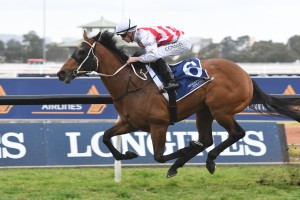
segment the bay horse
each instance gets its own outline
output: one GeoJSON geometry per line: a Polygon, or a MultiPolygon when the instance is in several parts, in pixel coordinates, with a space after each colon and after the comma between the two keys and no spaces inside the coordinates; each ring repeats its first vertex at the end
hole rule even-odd
{"type": "MultiPolygon", "coordinates": [[[[188,96],[177,102],[177,120],[180,121],[187,118],[196,112],[196,124],[198,131],[198,141],[191,141],[188,146],[170,154],[164,155],[167,128],[170,124],[170,118],[168,108],[168,102],[162,94],[151,78],[146,72],[145,64],[139,62],[130,65],[126,63],[128,56],[116,47],[115,34],[107,31],[99,32],[96,36],[89,38],[86,32],[83,33],[84,40],[77,48],[72,55],[64,64],[57,74],[60,80],[66,83],[70,83],[72,79],[92,71],[97,72],[112,97],[114,106],[120,117],[119,121],[111,128],[104,133],[103,137],[103,141],[110,151],[116,160],[121,160],[132,159],[139,156],[135,153],[128,150],[124,155],[114,147],[111,141],[112,137],[140,130],[151,133],[154,155],[154,159],[158,162],[163,163],[173,159],[177,159],[168,171],[167,177],[171,177],[177,175],[177,169],[181,167],[192,158],[213,144],[212,129],[212,123],[215,119],[220,125],[226,129],[229,135],[227,139],[222,142],[208,153],[206,164],[208,170],[212,175],[215,170],[215,163],[214,161],[221,152],[245,136],[245,132],[234,118],[235,114],[241,112],[255,100],[260,102],[264,105],[266,114],[278,113],[300,122],[299,101],[294,101],[290,99],[279,99],[266,94],[258,86],[242,68],[236,64],[228,60],[222,59],[213,59],[201,60],[201,65],[213,79],[208,83],[202,87],[196,90],[188,96]],[[136,72],[141,69],[143,72],[136,72]]],[[[253,110],[260,111],[254,105],[253,110]]]]}

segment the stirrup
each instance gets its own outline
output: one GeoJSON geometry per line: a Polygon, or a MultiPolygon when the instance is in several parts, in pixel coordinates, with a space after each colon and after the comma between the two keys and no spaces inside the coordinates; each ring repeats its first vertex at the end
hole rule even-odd
{"type": "Polygon", "coordinates": [[[163,89],[168,90],[176,89],[180,87],[180,85],[179,84],[175,82],[176,83],[173,82],[168,83],[167,85],[165,85],[163,89]]]}

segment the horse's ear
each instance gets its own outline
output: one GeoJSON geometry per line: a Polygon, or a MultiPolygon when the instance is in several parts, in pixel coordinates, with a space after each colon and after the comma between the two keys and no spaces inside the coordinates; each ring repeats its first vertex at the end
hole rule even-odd
{"type": "Polygon", "coordinates": [[[99,41],[101,35],[101,31],[95,36],[94,37],[95,41],[99,41]]]}
{"type": "Polygon", "coordinates": [[[87,34],[86,30],[84,30],[83,35],[84,40],[88,40],[89,39],[87,34]]]}

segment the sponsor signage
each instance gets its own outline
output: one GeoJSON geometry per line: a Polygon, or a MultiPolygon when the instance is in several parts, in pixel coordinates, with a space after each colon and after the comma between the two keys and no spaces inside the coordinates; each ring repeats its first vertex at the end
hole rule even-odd
{"type": "MultiPolygon", "coordinates": [[[[115,123],[42,123],[20,124],[1,124],[0,139],[0,166],[43,166],[66,165],[113,165],[114,159],[109,151],[102,141],[104,131],[110,128],[115,123]]],[[[270,122],[265,123],[241,123],[241,125],[246,131],[246,136],[235,144],[224,151],[216,160],[217,163],[266,162],[282,162],[287,161],[286,154],[287,156],[285,135],[281,128],[276,123],[270,122]]],[[[157,164],[153,157],[153,151],[151,138],[148,133],[139,131],[121,136],[121,145],[123,153],[129,150],[137,152],[139,157],[135,159],[121,162],[124,164],[157,164]]],[[[189,145],[190,140],[198,140],[198,134],[194,123],[187,123],[181,122],[169,127],[166,139],[165,154],[169,154],[179,149],[189,145]]],[[[208,151],[223,141],[227,139],[228,134],[223,128],[216,124],[213,124],[213,133],[214,145],[198,155],[189,163],[205,163],[208,151]]],[[[112,142],[116,144],[115,137],[112,142]]]]}
{"type": "MultiPolygon", "coordinates": [[[[117,114],[112,104],[64,104],[62,105],[11,105],[0,105],[0,119],[117,119],[117,114]]],[[[11,95],[37,95],[39,94],[48,95],[73,94],[85,94],[89,95],[108,94],[107,91],[99,78],[80,78],[73,80],[72,84],[65,84],[57,80],[57,78],[17,78],[15,79],[0,79],[0,96],[11,95]]]]}
{"type": "MultiPolygon", "coordinates": [[[[117,119],[117,113],[112,105],[108,104],[95,104],[91,105],[79,104],[66,104],[64,105],[37,105],[33,106],[11,105],[0,105],[0,119],[117,119]]],[[[45,95],[47,94],[51,95],[70,94],[85,94],[89,95],[100,94],[108,94],[108,92],[99,78],[81,78],[73,80],[71,84],[65,84],[57,80],[57,78],[20,78],[6,79],[4,78],[0,79],[0,96],[11,95],[37,95],[41,94],[45,95]]],[[[300,94],[300,77],[289,77],[287,78],[253,78],[267,94],[300,94]]],[[[268,116],[257,113],[248,108],[243,112],[236,115],[236,119],[241,120],[290,120],[290,119],[277,116],[268,116]]],[[[195,119],[194,115],[188,119],[195,119]]]]}

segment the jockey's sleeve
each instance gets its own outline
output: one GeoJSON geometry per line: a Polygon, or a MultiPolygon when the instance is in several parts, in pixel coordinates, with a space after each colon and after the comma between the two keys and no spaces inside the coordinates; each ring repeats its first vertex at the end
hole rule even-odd
{"type": "Polygon", "coordinates": [[[141,31],[139,35],[139,40],[142,44],[145,50],[145,53],[140,56],[139,57],[140,61],[144,63],[153,62],[154,62],[159,58],[158,54],[156,38],[152,34],[147,31],[141,31]]]}
{"type": "Polygon", "coordinates": [[[145,46],[145,51],[147,52],[139,57],[139,58],[141,62],[145,63],[154,62],[159,58],[158,55],[157,44],[155,44],[151,45],[145,46]]]}

